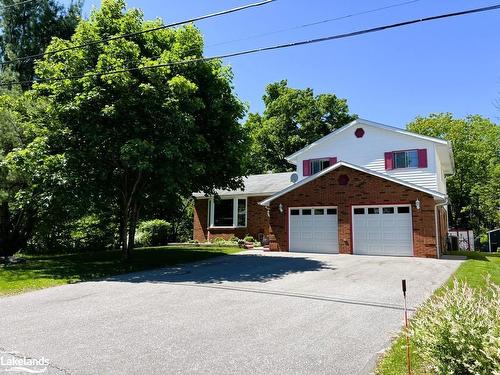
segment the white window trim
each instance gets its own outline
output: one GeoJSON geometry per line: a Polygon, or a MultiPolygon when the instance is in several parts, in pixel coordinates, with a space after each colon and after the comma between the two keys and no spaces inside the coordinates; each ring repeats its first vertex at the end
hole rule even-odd
{"type": "Polygon", "coordinates": [[[209,229],[227,229],[242,228],[246,228],[248,223],[248,201],[247,197],[236,196],[232,197],[221,197],[222,200],[226,200],[233,199],[233,226],[215,226],[214,223],[215,206],[214,198],[209,198],[209,229]],[[242,200],[245,200],[245,226],[237,225],[238,221],[238,200],[242,200]]]}

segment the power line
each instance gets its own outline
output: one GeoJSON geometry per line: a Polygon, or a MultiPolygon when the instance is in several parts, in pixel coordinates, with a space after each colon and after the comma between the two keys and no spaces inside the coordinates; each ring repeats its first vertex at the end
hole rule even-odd
{"type": "Polygon", "coordinates": [[[38,1],[36,0],[24,0],[26,1],[15,2],[11,4],[2,6],[1,5],[0,9],[6,9],[17,6],[22,5],[26,3],[31,3],[29,2],[38,1]]]}
{"type": "MultiPolygon", "coordinates": [[[[421,1],[422,0],[411,0],[386,6],[367,10],[336,17],[324,20],[317,21],[312,23],[295,26],[289,28],[277,30],[266,33],[258,34],[238,39],[235,39],[218,43],[210,44],[206,45],[205,48],[215,47],[217,46],[229,44],[242,41],[260,37],[271,35],[279,33],[308,27],[313,26],[324,23],[331,22],[344,19],[388,9],[414,3],[421,1]]],[[[131,63],[137,61],[137,59],[130,59],[123,62],[126,65],[131,63]]],[[[187,53],[194,52],[198,50],[198,48],[193,48],[184,52],[187,53]]],[[[158,55],[152,56],[148,59],[158,59],[163,55],[158,55]]],[[[93,70],[88,71],[95,71],[95,69],[91,69],[93,70]]]]}
{"type": "MultiPolygon", "coordinates": [[[[0,63],[1,65],[5,65],[20,61],[37,59],[47,55],[51,55],[72,50],[104,43],[111,41],[161,30],[206,19],[228,14],[244,10],[269,4],[278,0],[267,0],[245,5],[201,16],[196,17],[186,20],[160,26],[153,28],[114,36],[72,46],[57,50],[40,53],[17,58],[0,63]]],[[[35,0],[28,0],[33,1],[35,0]]]]}
{"type": "Polygon", "coordinates": [[[419,23],[477,13],[491,11],[500,9],[500,4],[491,6],[443,14],[422,18],[366,29],[319,38],[288,43],[223,54],[209,57],[204,57],[187,60],[182,60],[147,66],[141,66],[104,72],[100,72],[94,73],[36,80],[4,82],[0,82],[0,86],[20,85],[76,79],[91,77],[99,77],[141,70],[148,70],[187,64],[189,63],[204,62],[251,54],[274,50],[282,49],[346,38],[393,29],[419,23]]]}
{"type": "Polygon", "coordinates": [[[248,40],[277,34],[289,31],[292,31],[313,26],[316,26],[321,24],[333,22],[358,16],[377,12],[389,9],[403,6],[407,5],[421,1],[422,0],[411,0],[386,6],[344,15],[333,18],[330,18],[305,24],[290,27],[276,30],[264,33],[256,34],[249,36],[241,38],[213,44],[206,46],[208,47],[212,47],[234,43],[248,40]]]}

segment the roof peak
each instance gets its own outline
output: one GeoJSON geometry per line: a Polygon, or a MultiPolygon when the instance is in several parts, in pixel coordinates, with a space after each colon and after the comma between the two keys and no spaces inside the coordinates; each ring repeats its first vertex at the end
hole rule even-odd
{"type": "Polygon", "coordinates": [[[352,121],[345,125],[340,128],[333,131],[314,142],[310,144],[290,155],[285,158],[288,162],[295,159],[299,155],[308,150],[313,148],[322,143],[326,140],[331,138],[341,133],[347,129],[354,126],[362,124],[362,125],[371,126],[390,131],[392,131],[414,137],[449,146],[449,142],[443,139],[434,137],[427,136],[416,133],[400,128],[376,122],[361,118],[359,118],[352,121]]]}

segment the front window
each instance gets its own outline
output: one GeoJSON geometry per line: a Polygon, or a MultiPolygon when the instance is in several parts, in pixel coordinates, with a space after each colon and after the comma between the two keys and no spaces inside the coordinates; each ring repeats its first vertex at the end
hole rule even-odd
{"type": "Polygon", "coordinates": [[[310,171],[311,169],[311,174],[315,174],[329,167],[330,166],[330,162],[329,159],[314,159],[316,160],[311,160],[311,164],[310,171]]]}
{"type": "Polygon", "coordinates": [[[243,227],[246,226],[247,209],[246,204],[246,199],[237,199],[238,204],[237,219],[237,226],[243,227]]]}
{"type": "Polygon", "coordinates": [[[247,219],[247,200],[244,198],[224,198],[216,200],[214,199],[210,200],[209,208],[210,226],[215,227],[245,227],[247,219]]]}
{"type": "Polygon", "coordinates": [[[410,150],[408,151],[402,151],[394,152],[393,156],[394,162],[394,168],[417,168],[419,164],[418,159],[418,154],[417,150],[410,150]]]}

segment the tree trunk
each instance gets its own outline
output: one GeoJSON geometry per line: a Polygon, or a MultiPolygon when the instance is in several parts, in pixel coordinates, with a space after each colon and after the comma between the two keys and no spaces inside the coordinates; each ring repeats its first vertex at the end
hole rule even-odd
{"type": "Polygon", "coordinates": [[[134,246],[135,239],[134,241],[137,219],[138,214],[137,191],[138,191],[142,176],[142,172],[138,172],[137,176],[133,185],[129,188],[128,179],[129,177],[126,173],[123,178],[121,208],[121,234],[122,248],[125,259],[129,259],[134,246]]]}
{"type": "Polygon", "coordinates": [[[10,222],[10,216],[8,204],[7,202],[3,202],[0,206],[0,256],[8,256],[13,254],[9,254],[9,240],[10,236],[9,232],[10,222]]]}
{"type": "Polygon", "coordinates": [[[129,234],[128,246],[129,252],[133,250],[135,247],[135,237],[139,212],[138,204],[134,203],[130,216],[129,223],[129,231],[128,236],[129,234]]]}
{"type": "Polygon", "coordinates": [[[25,247],[32,233],[34,223],[30,211],[25,212],[21,211],[12,216],[9,206],[7,202],[3,202],[0,206],[0,256],[12,256],[24,247],[25,247]]]}
{"type": "Polygon", "coordinates": [[[127,231],[128,225],[128,211],[125,207],[124,209],[123,207],[121,216],[120,233],[120,237],[121,247],[123,254],[124,258],[127,259],[129,258],[128,239],[128,235],[127,231]]]}

